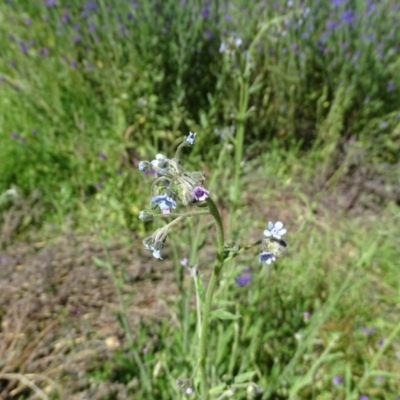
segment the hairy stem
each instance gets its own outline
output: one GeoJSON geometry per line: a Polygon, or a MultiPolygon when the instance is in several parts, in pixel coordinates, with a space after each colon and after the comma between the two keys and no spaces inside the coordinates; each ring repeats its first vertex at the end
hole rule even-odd
{"type": "Polygon", "coordinates": [[[211,307],[214,293],[222,270],[224,253],[224,233],[221,216],[214,202],[210,197],[206,201],[211,214],[214,218],[217,230],[217,261],[211,276],[207,290],[205,299],[202,324],[200,332],[200,340],[198,364],[200,368],[201,396],[202,400],[209,400],[209,384],[206,369],[207,347],[208,332],[209,326],[211,307]]]}

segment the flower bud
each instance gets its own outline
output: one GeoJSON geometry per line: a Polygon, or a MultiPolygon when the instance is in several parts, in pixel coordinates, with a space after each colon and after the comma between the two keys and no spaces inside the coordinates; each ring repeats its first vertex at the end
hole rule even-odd
{"type": "Polygon", "coordinates": [[[149,212],[146,210],[141,210],[139,213],[138,218],[143,221],[146,222],[154,221],[153,220],[153,214],[149,212]]]}

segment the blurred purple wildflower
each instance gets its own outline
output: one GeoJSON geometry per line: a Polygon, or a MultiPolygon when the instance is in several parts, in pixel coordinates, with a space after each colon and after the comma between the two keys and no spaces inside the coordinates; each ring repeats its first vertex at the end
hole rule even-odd
{"type": "Polygon", "coordinates": [[[236,281],[237,285],[240,286],[244,286],[248,285],[251,281],[251,269],[248,267],[247,267],[242,270],[242,272],[237,276],[236,281]]]}
{"type": "Polygon", "coordinates": [[[46,7],[52,7],[56,6],[56,0],[45,0],[45,2],[44,3],[46,7]]]}
{"type": "Polygon", "coordinates": [[[359,400],[369,400],[369,397],[367,396],[363,395],[359,397],[359,400]]]}
{"type": "Polygon", "coordinates": [[[332,382],[335,385],[339,385],[343,383],[343,379],[342,376],[338,375],[337,375],[333,377],[332,382]]]}
{"type": "Polygon", "coordinates": [[[96,185],[97,189],[102,189],[103,188],[103,184],[100,182],[99,181],[96,185]]]}
{"type": "Polygon", "coordinates": [[[387,90],[389,91],[393,91],[395,89],[395,85],[394,82],[389,82],[387,85],[387,90]]]}
{"type": "Polygon", "coordinates": [[[77,67],[77,61],[73,60],[70,62],[70,67],[74,69],[77,67]]]}
{"type": "Polygon", "coordinates": [[[338,7],[347,2],[347,0],[331,0],[331,4],[335,7],[338,7]]]}
{"type": "Polygon", "coordinates": [[[42,48],[38,50],[38,55],[43,56],[48,56],[49,54],[49,50],[46,48],[42,48]]]}
{"type": "Polygon", "coordinates": [[[65,24],[66,23],[70,20],[70,16],[68,12],[63,12],[62,16],[62,20],[65,24]]]}
{"type": "Polygon", "coordinates": [[[32,24],[32,19],[28,17],[28,18],[25,19],[25,24],[29,26],[32,24]]]}
{"type": "Polygon", "coordinates": [[[14,139],[18,139],[19,137],[18,133],[13,131],[13,132],[10,133],[10,137],[14,139]]]}
{"type": "Polygon", "coordinates": [[[338,25],[336,21],[329,20],[325,22],[327,23],[325,24],[326,28],[331,30],[335,29],[338,25]]]}
{"type": "Polygon", "coordinates": [[[376,330],[376,328],[369,328],[367,327],[363,326],[359,328],[360,331],[368,335],[372,335],[376,330]]]}
{"type": "Polygon", "coordinates": [[[206,4],[202,10],[201,12],[201,16],[205,19],[209,17],[210,15],[210,9],[208,4],[206,4]]]}
{"type": "Polygon", "coordinates": [[[73,39],[75,43],[76,43],[81,41],[81,36],[79,35],[74,35],[74,38],[73,39]]]}
{"type": "Polygon", "coordinates": [[[21,52],[24,54],[27,54],[28,52],[28,48],[26,44],[24,43],[26,42],[20,41],[19,43],[21,52]]]}
{"type": "Polygon", "coordinates": [[[101,160],[107,160],[107,157],[104,153],[100,152],[99,155],[98,155],[101,160]]]}
{"type": "Polygon", "coordinates": [[[87,11],[97,11],[99,7],[96,1],[87,1],[86,3],[85,1],[83,8],[87,11]]]}
{"type": "Polygon", "coordinates": [[[306,311],[304,312],[303,313],[303,318],[306,322],[307,321],[309,320],[311,315],[310,312],[306,311]]]}
{"type": "Polygon", "coordinates": [[[340,18],[342,21],[348,24],[350,24],[354,21],[355,17],[355,13],[354,13],[350,10],[345,10],[342,14],[340,18]]]}

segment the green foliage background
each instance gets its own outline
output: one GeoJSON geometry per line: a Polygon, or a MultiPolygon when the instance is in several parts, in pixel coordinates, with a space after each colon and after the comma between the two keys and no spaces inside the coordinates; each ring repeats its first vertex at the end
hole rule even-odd
{"type": "MultiPolygon", "coordinates": [[[[332,0],[328,1],[247,1],[159,0],[118,1],[8,0],[0,3],[0,196],[14,185],[24,198],[39,192],[43,211],[38,221],[63,224],[69,215],[77,228],[91,227],[94,219],[107,221],[106,232],[119,232],[121,225],[140,232],[149,228],[136,219],[138,211],[146,206],[149,197],[141,175],[136,169],[139,159],[152,159],[157,152],[171,155],[180,139],[190,131],[199,133],[189,162],[212,173],[210,186],[220,184],[221,192],[216,195],[222,204],[226,199],[235,160],[228,147],[243,144],[243,175],[271,176],[271,193],[260,189],[266,201],[279,201],[277,182],[289,178],[296,169],[308,166],[311,175],[318,175],[321,165],[328,164],[341,144],[355,141],[365,152],[365,163],[397,166],[400,152],[400,8],[395,1],[332,0]],[[235,143],[241,103],[240,90],[244,77],[249,81],[249,106],[246,110],[244,144],[235,143]],[[270,20],[275,22],[254,42],[254,38],[270,20]],[[256,51],[247,53],[252,42],[256,51]]],[[[399,280],[398,275],[398,208],[391,206],[380,223],[355,220],[350,226],[342,215],[334,228],[314,213],[315,208],[302,193],[301,181],[294,192],[303,207],[295,210],[298,237],[290,256],[268,275],[261,271],[251,291],[233,284],[240,267],[233,269],[220,288],[229,309],[244,316],[240,322],[216,322],[210,337],[210,352],[216,357],[209,370],[215,384],[255,368],[258,382],[280,398],[353,399],[367,391],[373,399],[394,399],[400,389],[396,377],[400,372],[396,357],[400,344],[390,339],[388,355],[382,356],[375,337],[358,330],[361,325],[376,326],[380,336],[387,338],[398,329],[399,280]],[[335,373],[343,375],[344,385],[333,388],[331,381],[335,373]],[[398,314],[386,318],[387,308],[393,308],[398,314]],[[343,278],[349,269],[352,275],[344,287],[343,278]],[[372,286],[382,295],[375,303],[372,286]],[[310,321],[302,316],[305,309],[313,315],[310,321]],[[377,383],[376,376],[386,376],[386,383],[377,383]],[[293,333],[304,334],[304,343],[293,333]]],[[[184,332],[164,326],[142,330],[132,347],[145,348],[150,332],[161,344],[142,356],[145,368],[153,383],[151,395],[142,387],[133,392],[141,398],[171,399],[182,395],[171,382],[178,376],[189,374],[192,353],[187,336],[194,323],[181,308],[178,313],[186,316],[184,332]]],[[[93,372],[94,379],[128,382],[141,371],[123,349],[112,362],[93,372]]],[[[242,224],[241,233],[252,231],[251,224],[242,224]]],[[[1,211],[7,211],[9,203],[0,202],[1,211]]],[[[179,263],[179,248],[175,253],[175,264],[179,263]]],[[[262,231],[265,220],[257,227],[262,231]]]]}

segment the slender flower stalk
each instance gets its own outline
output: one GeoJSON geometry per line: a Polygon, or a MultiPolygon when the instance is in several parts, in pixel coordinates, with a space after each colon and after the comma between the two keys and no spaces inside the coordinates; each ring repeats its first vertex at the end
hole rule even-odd
{"type": "Polygon", "coordinates": [[[214,218],[217,230],[217,260],[209,282],[206,294],[200,337],[199,359],[201,390],[201,400],[207,400],[209,397],[209,388],[208,379],[206,371],[207,343],[208,332],[211,308],[214,293],[222,270],[224,258],[224,231],[220,214],[213,200],[209,196],[206,200],[208,206],[211,214],[214,218]]]}

